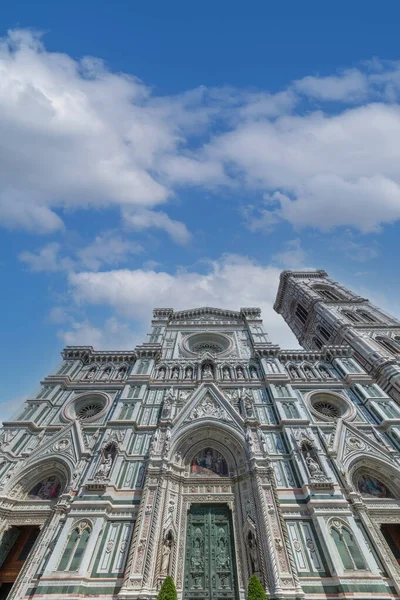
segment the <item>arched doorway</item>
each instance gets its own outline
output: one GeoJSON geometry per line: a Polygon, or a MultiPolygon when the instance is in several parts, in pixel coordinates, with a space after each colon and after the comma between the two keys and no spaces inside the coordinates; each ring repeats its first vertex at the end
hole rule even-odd
{"type": "Polygon", "coordinates": [[[40,530],[38,526],[26,525],[28,526],[11,526],[3,535],[0,550],[0,600],[5,600],[8,595],[33,546],[39,534],[40,530]]]}

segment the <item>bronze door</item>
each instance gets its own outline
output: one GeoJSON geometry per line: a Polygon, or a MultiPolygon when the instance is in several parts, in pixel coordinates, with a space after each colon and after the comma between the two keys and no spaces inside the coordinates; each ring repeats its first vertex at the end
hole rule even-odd
{"type": "Polygon", "coordinates": [[[188,516],[186,542],[184,590],[184,600],[235,600],[237,596],[237,588],[236,567],[233,548],[233,535],[231,514],[229,508],[225,505],[216,505],[193,505],[190,510],[188,516]]]}

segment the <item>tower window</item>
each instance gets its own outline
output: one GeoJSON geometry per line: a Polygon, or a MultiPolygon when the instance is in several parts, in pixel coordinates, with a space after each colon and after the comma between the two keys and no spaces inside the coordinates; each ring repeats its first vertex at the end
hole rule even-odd
{"type": "Polygon", "coordinates": [[[377,321],[377,319],[372,315],[368,312],[364,311],[357,311],[357,314],[365,321],[372,323],[376,323],[377,321]]]}
{"type": "Polygon", "coordinates": [[[298,304],[296,308],[295,314],[300,321],[301,321],[304,325],[306,321],[308,316],[308,310],[307,312],[301,304],[298,304]]]}
{"type": "Polygon", "coordinates": [[[400,354],[400,345],[395,341],[389,338],[385,337],[377,337],[376,340],[382,347],[390,353],[395,355],[400,354]]]}
{"type": "Polygon", "coordinates": [[[314,343],[317,348],[317,349],[321,349],[323,345],[323,342],[318,338],[314,338],[314,343]]]}
{"type": "Polygon", "coordinates": [[[320,328],[319,326],[319,331],[321,335],[324,339],[328,341],[330,338],[331,337],[329,332],[328,331],[325,327],[321,326],[320,328]]]}
{"type": "Polygon", "coordinates": [[[362,321],[362,319],[356,314],[350,311],[343,311],[343,314],[350,320],[355,323],[361,323],[362,321]]]}

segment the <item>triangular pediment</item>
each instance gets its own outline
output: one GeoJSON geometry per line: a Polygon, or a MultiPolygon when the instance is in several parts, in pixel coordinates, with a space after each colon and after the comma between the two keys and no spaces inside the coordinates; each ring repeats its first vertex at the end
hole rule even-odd
{"type": "Polygon", "coordinates": [[[354,425],[341,419],[338,422],[335,434],[331,446],[331,452],[336,455],[338,462],[344,466],[350,463],[357,457],[362,457],[369,456],[372,458],[379,458],[386,461],[392,461],[391,453],[381,443],[360,430],[354,425]]]}
{"type": "Polygon", "coordinates": [[[55,458],[59,457],[65,459],[70,463],[72,467],[76,465],[82,457],[91,455],[85,444],[79,420],[75,420],[51,436],[42,440],[34,449],[27,459],[25,464],[36,463],[41,459],[45,459],[49,457],[55,458]]]}
{"type": "Polygon", "coordinates": [[[211,382],[209,383],[202,383],[199,387],[192,395],[190,399],[184,408],[175,419],[173,423],[174,427],[193,422],[198,422],[211,420],[232,425],[241,429],[244,427],[244,422],[241,416],[232,406],[215,383],[211,382]]]}

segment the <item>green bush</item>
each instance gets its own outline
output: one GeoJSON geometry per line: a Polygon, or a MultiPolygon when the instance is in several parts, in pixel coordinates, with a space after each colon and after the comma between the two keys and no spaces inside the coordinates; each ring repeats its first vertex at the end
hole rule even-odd
{"type": "Polygon", "coordinates": [[[249,581],[248,586],[248,600],[268,600],[264,589],[259,579],[256,575],[252,575],[249,581]]]}
{"type": "Polygon", "coordinates": [[[167,576],[163,582],[163,583],[157,597],[157,600],[177,600],[177,594],[175,585],[173,580],[171,576],[167,576]]]}

